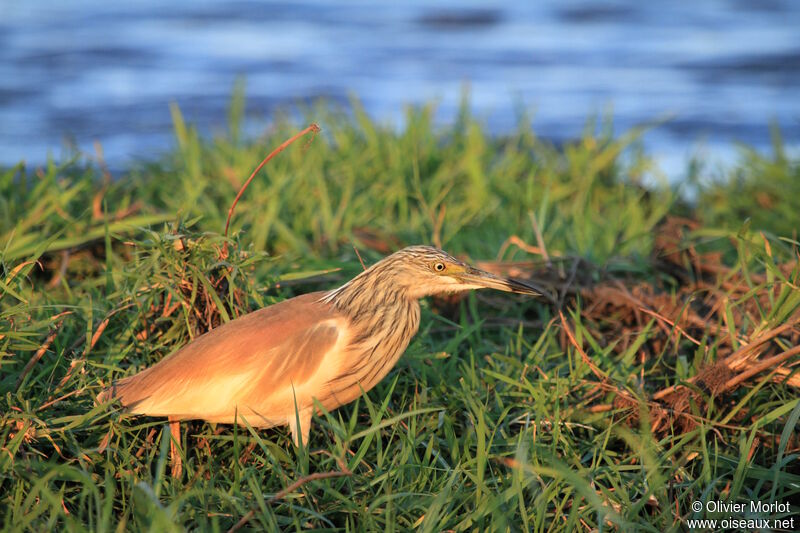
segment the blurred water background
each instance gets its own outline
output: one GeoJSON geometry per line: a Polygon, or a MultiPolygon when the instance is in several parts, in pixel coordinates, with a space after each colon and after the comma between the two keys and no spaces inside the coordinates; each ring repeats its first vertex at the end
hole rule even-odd
{"type": "Polygon", "coordinates": [[[468,86],[472,108],[497,135],[515,129],[521,107],[529,111],[536,134],[558,142],[580,135],[588,116],[612,113],[616,132],[669,115],[671,119],[646,135],[645,142],[672,180],[680,180],[692,155],[723,165],[735,159],[736,141],[769,150],[771,121],[779,125],[789,149],[800,145],[800,2],[785,0],[721,0],[625,2],[542,1],[499,4],[487,1],[391,2],[301,0],[290,2],[199,0],[142,0],[137,2],[0,0],[0,165],[43,163],[49,154],[61,158],[66,141],[94,154],[93,143],[99,141],[112,168],[123,168],[132,160],[155,157],[174,146],[168,104],[177,101],[186,118],[207,134],[224,129],[234,80],[246,77],[248,131],[254,134],[266,127],[273,110],[324,98],[343,103],[354,94],[376,120],[401,124],[404,106],[438,101],[437,120],[445,125],[455,117],[464,88],[468,86]]]}

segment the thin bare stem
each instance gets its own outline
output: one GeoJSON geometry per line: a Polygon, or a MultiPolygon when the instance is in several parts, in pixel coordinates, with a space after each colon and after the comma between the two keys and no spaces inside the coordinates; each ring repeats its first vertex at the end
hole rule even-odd
{"type": "MultiPolygon", "coordinates": [[[[224,234],[227,238],[231,218],[235,208],[244,192],[256,175],[270,160],[285,149],[299,138],[310,132],[315,135],[322,130],[316,123],[313,123],[306,128],[285,141],[262,160],[241,188],[230,207],[227,216],[224,234]]],[[[227,253],[227,247],[225,244],[224,249],[227,253]]]]}
{"type": "MultiPolygon", "coordinates": [[[[344,465],[340,462],[341,471],[321,472],[313,473],[300,478],[277,493],[267,501],[271,502],[282,499],[305,484],[312,481],[317,480],[347,476],[352,475],[352,472],[344,465]]],[[[255,509],[251,509],[249,512],[242,516],[242,518],[228,530],[228,533],[232,533],[243,527],[255,514],[255,509]]]]}
{"type": "Polygon", "coordinates": [[[18,390],[27,374],[31,371],[34,365],[41,359],[55,339],[63,323],[63,320],[59,320],[53,328],[41,346],[30,359],[16,381],[15,390],[18,390]]]}
{"type": "Polygon", "coordinates": [[[601,380],[605,380],[607,377],[592,361],[577,341],[563,313],[559,311],[559,315],[562,323],[562,326],[570,342],[575,348],[583,360],[589,367],[592,372],[601,380]]]}
{"type": "Polygon", "coordinates": [[[363,269],[364,270],[366,271],[367,269],[363,260],[358,250],[354,244],[353,248],[360,262],[363,269]]]}

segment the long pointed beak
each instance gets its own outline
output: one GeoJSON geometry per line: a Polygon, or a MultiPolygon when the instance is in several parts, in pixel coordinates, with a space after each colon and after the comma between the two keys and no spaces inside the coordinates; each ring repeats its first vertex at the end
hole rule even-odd
{"type": "Polygon", "coordinates": [[[504,278],[476,268],[468,266],[466,270],[457,276],[463,283],[482,288],[489,288],[509,292],[531,295],[541,295],[541,293],[533,287],[520,281],[509,278],[504,278]]]}

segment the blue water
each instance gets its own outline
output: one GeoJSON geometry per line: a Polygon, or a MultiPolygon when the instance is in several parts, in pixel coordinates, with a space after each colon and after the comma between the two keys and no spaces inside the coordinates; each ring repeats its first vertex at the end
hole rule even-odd
{"type": "Polygon", "coordinates": [[[324,1],[272,2],[205,0],[151,0],[123,3],[94,0],[29,2],[0,0],[0,165],[24,161],[38,165],[50,154],[61,157],[66,139],[93,154],[93,142],[101,142],[107,162],[120,169],[131,160],[161,154],[174,145],[168,106],[173,100],[206,135],[223,129],[232,86],[239,75],[247,77],[248,130],[265,128],[274,109],[323,97],[340,102],[355,94],[372,116],[382,121],[400,123],[405,105],[438,100],[438,120],[445,124],[453,118],[465,86],[469,87],[472,108],[497,134],[514,128],[521,105],[530,111],[535,132],[558,142],[579,135],[588,116],[612,111],[617,131],[669,115],[672,119],[645,136],[646,143],[671,178],[678,179],[691,155],[726,164],[735,159],[735,140],[768,149],[770,120],[779,124],[789,147],[798,147],[800,137],[800,2],[785,0],[697,0],[693,2],[585,2],[553,0],[502,5],[486,1],[403,2],[379,4],[363,1],[324,1]]]}

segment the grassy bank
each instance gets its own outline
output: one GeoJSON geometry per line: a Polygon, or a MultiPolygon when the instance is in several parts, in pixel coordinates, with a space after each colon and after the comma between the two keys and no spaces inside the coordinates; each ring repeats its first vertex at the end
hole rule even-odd
{"type": "Polygon", "coordinates": [[[222,235],[229,207],[240,186],[264,155],[300,128],[279,120],[261,139],[244,140],[238,131],[244,103],[234,98],[228,134],[202,140],[173,108],[178,149],[167,156],[111,177],[100,162],[80,158],[36,170],[22,166],[0,172],[0,521],[6,529],[229,529],[246,516],[253,528],[379,530],[539,530],[614,529],[683,530],[695,501],[796,501],[800,490],[798,419],[800,304],[797,230],[800,226],[800,163],[785,156],[777,139],[774,154],[761,155],[742,147],[740,163],[715,179],[700,181],[693,205],[667,185],[648,185],[659,172],[639,147],[637,131],[615,138],[594,127],[575,142],[555,148],[524,127],[509,137],[493,138],[466,112],[450,129],[434,128],[430,109],[410,111],[402,131],[380,126],[358,110],[346,114],[323,106],[308,113],[324,130],[309,146],[297,143],[268,164],[237,206],[229,239],[222,235]],[[183,437],[184,477],[168,477],[168,433],[163,420],[127,417],[113,407],[93,405],[96,394],[115,379],[138,371],[223,321],[295,294],[338,286],[362,269],[354,249],[369,263],[406,244],[433,243],[491,270],[538,281],[550,297],[534,300],[488,293],[426,303],[420,332],[394,371],[361,400],[316,419],[308,451],[297,452],[284,429],[267,430],[193,423],[183,437]],[[311,473],[342,473],[285,490],[311,473]]]}

